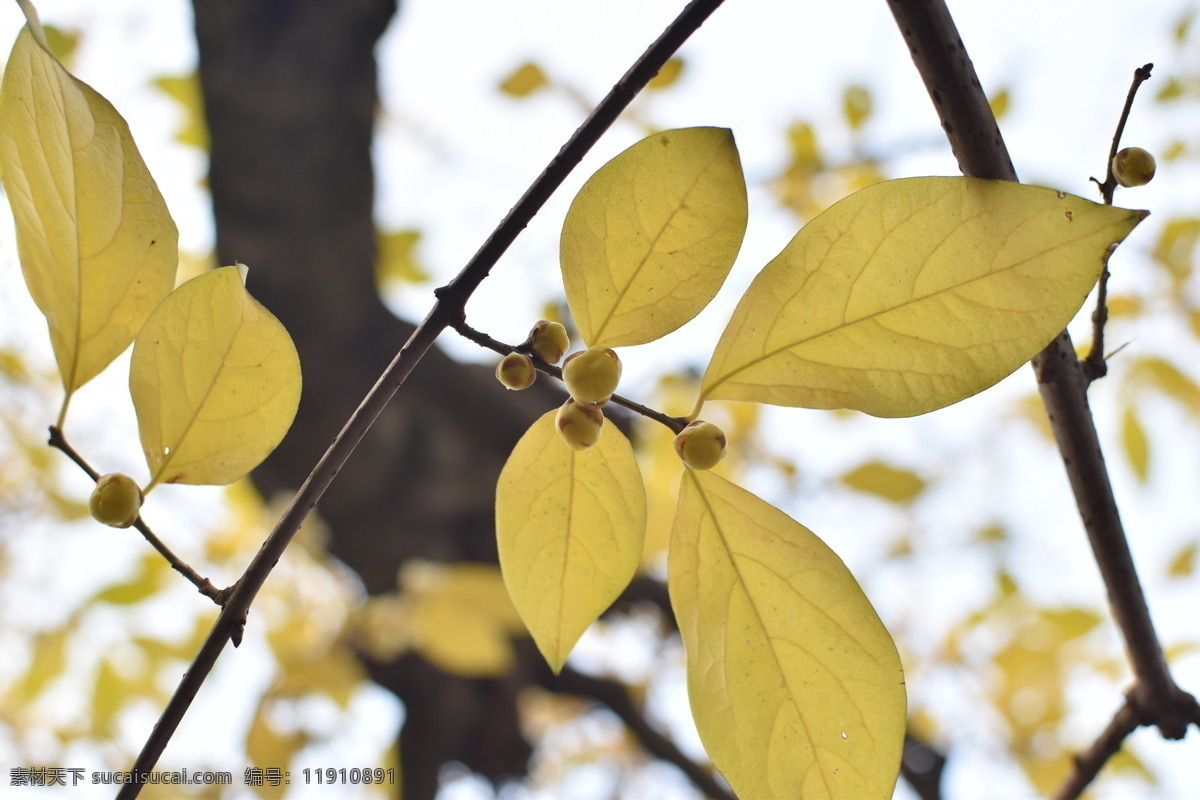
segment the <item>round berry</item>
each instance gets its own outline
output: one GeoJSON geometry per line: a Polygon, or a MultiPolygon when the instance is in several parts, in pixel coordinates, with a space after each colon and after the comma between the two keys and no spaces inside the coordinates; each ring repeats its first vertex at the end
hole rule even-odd
{"type": "Polygon", "coordinates": [[[1155,175],[1156,165],[1154,157],[1147,151],[1138,147],[1129,147],[1121,150],[1115,155],[1112,165],[1113,174],[1119,185],[1123,187],[1134,187],[1144,185],[1150,182],[1155,175]]]}
{"type": "Polygon", "coordinates": [[[99,478],[89,500],[89,510],[94,519],[104,524],[119,528],[126,528],[132,525],[138,517],[144,497],[137,483],[130,477],[117,473],[110,473],[99,478]]]}
{"type": "Polygon", "coordinates": [[[529,346],[537,357],[548,364],[557,364],[569,348],[570,342],[566,329],[561,323],[541,320],[531,329],[528,339],[529,346]]]}
{"type": "Polygon", "coordinates": [[[533,384],[537,376],[537,372],[530,357],[521,353],[513,352],[505,356],[498,365],[496,369],[496,377],[505,387],[511,390],[524,390],[533,384]]]}
{"type": "Polygon", "coordinates": [[[583,403],[603,404],[609,400],[618,385],[621,376],[622,368],[619,356],[610,348],[593,347],[570,355],[562,366],[563,379],[569,393],[574,399],[583,403]]]}
{"type": "Polygon", "coordinates": [[[604,417],[599,407],[593,404],[579,402],[569,398],[558,411],[556,417],[556,428],[565,442],[575,450],[587,450],[598,442],[603,429],[604,417]]]}
{"type": "Polygon", "coordinates": [[[727,450],[727,442],[725,434],[717,425],[701,420],[697,420],[688,424],[677,436],[674,441],[675,450],[686,466],[698,470],[709,470],[725,457],[727,450]]]}

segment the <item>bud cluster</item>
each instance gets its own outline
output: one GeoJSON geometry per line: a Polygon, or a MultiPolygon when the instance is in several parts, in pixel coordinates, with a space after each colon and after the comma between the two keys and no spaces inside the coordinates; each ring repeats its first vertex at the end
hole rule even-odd
{"type": "Polygon", "coordinates": [[[569,338],[564,326],[556,322],[541,320],[533,326],[525,342],[515,351],[505,356],[496,368],[496,378],[509,390],[524,390],[536,381],[537,371],[529,352],[547,364],[556,364],[569,347],[569,338]]]}

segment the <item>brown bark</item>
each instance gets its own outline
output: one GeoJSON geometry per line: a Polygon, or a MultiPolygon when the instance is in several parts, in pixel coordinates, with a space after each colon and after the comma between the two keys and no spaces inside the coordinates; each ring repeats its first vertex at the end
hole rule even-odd
{"type": "MultiPolygon", "coordinates": [[[[194,4],[203,91],[212,144],[211,184],[220,262],[249,264],[248,289],[285,323],[300,351],[305,385],[299,415],[286,441],[253,476],[265,496],[297,488],[366,392],[413,330],[383,307],[374,287],[373,181],[370,146],[377,101],[374,46],[395,10],[395,0],[360,0],[332,3],[315,0],[207,0],[194,4]]],[[[508,451],[531,421],[554,403],[553,397],[509,394],[485,370],[463,367],[435,350],[425,358],[401,397],[390,404],[321,501],[318,512],[331,529],[330,551],[359,573],[370,593],[394,590],[398,564],[413,557],[447,561],[495,561],[492,513],[495,479],[508,451]]],[[[514,702],[521,676],[499,681],[475,681],[449,677],[412,656],[389,665],[372,665],[372,675],[405,701],[407,716],[401,742],[406,797],[433,797],[441,764],[456,760],[487,776],[524,775],[529,748],[518,731],[514,702]]]]}

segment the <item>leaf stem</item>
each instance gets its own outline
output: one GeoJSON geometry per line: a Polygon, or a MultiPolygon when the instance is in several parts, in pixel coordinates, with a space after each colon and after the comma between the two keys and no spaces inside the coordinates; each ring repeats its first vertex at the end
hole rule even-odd
{"type": "MultiPolygon", "coordinates": [[[[1104,334],[1108,316],[1107,307],[1107,285],[1110,275],[1107,258],[1098,282],[1096,307],[1092,315],[1093,337],[1089,353],[1083,361],[1083,368],[1089,383],[1107,374],[1107,357],[1104,351],[1104,334]]],[[[1108,157],[1106,178],[1103,183],[1092,178],[1098,185],[1105,204],[1112,206],[1117,183],[1113,170],[1113,164],[1134,99],[1141,84],[1150,78],[1153,64],[1147,63],[1136,70],[1121,113],[1111,145],[1108,157]]]]}
{"type": "MultiPolygon", "coordinates": [[[[167,561],[174,569],[195,585],[199,592],[220,606],[224,604],[229,590],[219,590],[206,578],[201,575],[172,551],[149,527],[139,515],[133,525],[143,536],[167,561]]],[[[60,426],[50,426],[49,445],[61,451],[77,465],[95,482],[102,476],[69,444],[60,426]]]]}
{"type": "MultiPolygon", "coordinates": [[[[625,74],[565,144],[452,282],[437,290],[434,306],[361,402],[306,479],[230,595],[203,645],[162,713],[130,770],[137,775],[150,774],[230,637],[244,624],[252,601],[299,528],[380,413],[445,328],[464,323],[466,303],[509,246],[624,109],[675,52],[724,0],[692,0],[625,74]]],[[[142,783],[124,784],[117,795],[118,800],[133,800],[140,792],[142,783]]]]}
{"type": "MultiPolygon", "coordinates": [[[[459,321],[451,326],[455,331],[468,340],[504,356],[513,352],[520,352],[530,357],[537,370],[558,380],[562,380],[561,368],[543,361],[530,349],[523,346],[513,346],[497,340],[488,335],[473,328],[464,321],[459,321]]],[[[622,396],[614,394],[611,398],[611,402],[664,425],[677,435],[688,424],[688,419],[669,415],[622,396]]]]}
{"type": "Polygon", "coordinates": [[[52,53],[50,46],[36,9],[29,0],[16,0],[23,13],[26,18],[35,39],[46,51],[52,53]]]}
{"type": "Polygon", "coordinates": [[[67,414],[69,403],[73,395],[72,391],[68,391],[65,395],[61,406],[59,414],[52,430],[57,429],[61,431],[65,424],[65,418],[67,414]]]}
{"type": "MultiPolygon", "coordinates": [[[[1164,737],[1175,739],[1186,735],[1189,722],[1198,724],[1195,699],[1177,686],[1169,670],[1141,586],[1115,500],[1086,393],[1088,383],[1069,334],[1065,330],[1032,361],[1040,391],[1115,618],[1125,640],[1136,680],[1131,693],[1143,713],[1143,723],[1156,725],[1164,737]]],[[[969,176],[1016,181],[1017,175],[976,74],[944,0],[889,0],[890,6],[932,100],[962,172],[969,176]]]]}

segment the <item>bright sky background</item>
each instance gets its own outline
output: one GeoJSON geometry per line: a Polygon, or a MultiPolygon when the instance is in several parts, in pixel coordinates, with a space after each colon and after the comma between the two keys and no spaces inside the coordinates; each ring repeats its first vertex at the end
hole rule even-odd
{"type": "MultiPolygon", "coordinates": [[[[380,226],[423,230],[422,260],[435,274],[435,283],[405,290],[392,299],[400,313],[419,319],[431,305],[432,290],[460,268],[583,118],[580,109],[560,94],[544,93],[519,103],[496,92],[496,83],[524,60],[537,60],[551,77],[570,85],[597,101],[683,6],[676,0],[511,0],[507,2],[407,0],[380,48],[382,112],[377,152],[380,226]]],[[[931,106],[883,0],[804,4],[788,0],[728,0],[681,51],[688,65],[679,85],[640,109],[660,128],[711,124],[733,128],[751,186],[751,228],[725,293],[697,320],[659,345],[628,349],[623,390],[637,398],[666,359],[701,366],[741,290],[795,232],[796,224],[762,186],[787,163],[785,129],[796,120],[813,120],[831,154],[850,156],[852,143],[840,121],[841,91],[849,82],[869,86],[876,108],[865,132],[871,148],[897,157],[887,165],[892,176],[958,173],[931,106]]],[[[1173,72],[1174,59],[1200,55],[1177,51],[1168,36],[1184,4],[1176,0],[1130,3],[1111,0],[1012,0],[1003,4],[962,1],[950,5],[986,91],[1011,90],[1014,107],[1000,125],[1021,179],[1095,198],[1087,178],[1101,175],[1111,135],[1134,68],[1152,60],[1156,78],[1173,72]]],[[[872,451],[909,463],[927,463],[932,448],[952,472],[965,452],[985,446],[996,456],[990,469],[968,461],[956,487],[971,487],[968,504],[937,496],[941,517],[917,516],[933,536],[1000,516],[1022,520],[1045,536],[1024,544],[1015,556],[1030,589],[1044,600],[1096,602],[1098,582],[1055,455],[1032,440],[979,441],[977,419],[1002,412],[1009,400],[1033,385],[1025,369],[997,389],[921,421],[872,421],[850,431],[810,412],[784,411],[778,418],[778,447],[807,453],[805,466],[832,476],[872,451]],[[1031,466],[1030,447],[1043,458],[1031,466]]],[[[37,4],[44,22],[87,32],[74,69],[123,112],[180,225],[182,248],[201,253],[212,247],[207,198],[194,189],[206,166],[195,152],[172,144],[178,107],[147,84],[151,76],[188,73],[195,64],[189,5],[181,0],[43,0],[37,4]]],[[[943,599],[946,619],[990,590],[982,562],[973,571],[930,556],[923,571],[889,575],[880,553],[889,520],[867,503],[844,507],[811,493],[796,495],[766,475],[755,489],[825,537],[860,577],[886,622],[911,618],[921,607],[931,639],[946,621],[928,597],[943,599]]],[[[636,126],[619,122],[505,257],[468,308],[471,324],[509,342],[521,339],[557,282],[557,233],[570,198],[591,172],[642,135],[636,126]]],[[[1177,482],[1139,491],[1119,464],[1113,472],[1139,563],[1150,574],[1197,526],[1194,492],[1182,503],[1178,487],[1200,485],[1196,459],[1170,456],[1177,482]]],[[[1121,251],[1148,251],[1158,220],[1200,206],[1200,173],[1196,159],[1177,162],[1143,190],[1118,195],[1118,201],[1155,211],[1121,251]]],[[[952,762],[945,784],[947,798],[1018,797],[1025,784],[987,761],[991,743],[964,729],[973,756],[952,762]]],[[[1159,153],[1170,140],[1200,129],[1198,112],[1157,108],[1146,97],[1133,114],[1124,140],[1159,153]]],[[[1188,592],[1147,585],[1164,641],[1197,638],[1194,611],[1200,604],[1194,580],[1188,592]]],[[[1196,744],[1162,744],[1148,731],[1135,737],[1139,755],[1181,773],[1196,744]]],[[[1103,727],[1117,698],[1108,686],[1097,688],[1097,708],[1079,720],[1081,742],[1103,727]]],[[[15,4],[0,0],[0,46],[6,51],[23,21],[15,4]]],[[[49,350],[39,321],[5,335],[45,354],[49,350]]],[[[1194,773],[1164,785],[1161,797],[1200,797],[1194,773]]],[[[1103,393],[1095,403],[1101,431],[1112,440],[1116,410],[1103,393]]],[[[961,686],[926,688],[949,707],[971,701],[961,686]]],[[[1200,691],[1200,665],[1194,657],[1176,672],[1183,686],[1200,691]]],[[[1177,331],[1150,329],[1136,332],[1147,349],[1173,340],[1177,331]]],[[[1139,279],[1137,257],[1113,279],[1114,292],[1139,279]]],[[[462,358],[491,359],[472,345],[451,340],[443,345],[462,358]]],[[[20,286],[7,254],[0,285],[10,297],[20,286]]],[[[30,320],[30,307],[5,298],[0,308],[30,320]]],[[[99,395],[123,384],[119,376],[87,390],[99,395]]],[[[9,222],[0,244],[11,252],[9,222]]],[[[226,674],[225,692],[239,680],[226,674]]]]}

